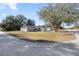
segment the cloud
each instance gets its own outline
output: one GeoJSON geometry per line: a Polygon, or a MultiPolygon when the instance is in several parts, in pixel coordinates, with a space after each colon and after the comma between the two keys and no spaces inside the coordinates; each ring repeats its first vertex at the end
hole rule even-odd
{"type": "Polygon", "coordinates": [[[17,4],[15,3],[8,3],[9,8],[13,10],[17,10],[17,4]]]}
{"type": "Polygon", "coordinates": [[[6,5],[2,3],[0,3],[0,10],[2,10],[6,8],[6,5]]]}
{"type": "Polygon", "coordinates": [[[8,5],[9,8],[13,10],[17,10],[17,3],[0,3],[0,10],[5,9],[8,5]]]}
{"type": "Polygon", "coordinates": [[[7,13],[1,13],[0,16],[0,22],[2,22],[2,21],[7,15],[7,13]]]}
{"type": "Polygon", "coordinates": [[[2,16],[4,16],[4,17],[8,15],[5,13],[3,13],[2,16]]]}
{"type": "Polygon", "coordinates": [[[0,18],[6,17],[7,15],[7,13],[1,13],[0,16],[0,18]]]}

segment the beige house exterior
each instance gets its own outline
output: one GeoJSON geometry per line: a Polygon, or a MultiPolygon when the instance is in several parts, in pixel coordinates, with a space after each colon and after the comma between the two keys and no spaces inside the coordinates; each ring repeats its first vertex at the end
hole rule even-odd
{"type": "Polygon", "coordinates": [[[25,27],[21,27],[20,30],[21,31],[26,31],[26,32],[30,31],[34,31],[35,27],[36,26],[23,26],[25,27]]]}
{"type": "Polygon", "coordinates": [[[25,27],[21,27],[20,30],[21,31],[25,31],[27,32],[32,31],[30,32],[39,31],[43,31],[41,32],[46,31],[51,31],[52,30],[51,27],[45,26],[23,26],[25,27]]]}

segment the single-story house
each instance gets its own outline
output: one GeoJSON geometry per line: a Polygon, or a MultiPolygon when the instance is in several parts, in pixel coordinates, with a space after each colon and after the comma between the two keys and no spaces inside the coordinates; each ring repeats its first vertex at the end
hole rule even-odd
{"type": "Polygon", "coordinates": [[[43,25],[41,26],[37,26],[39,27],[41,31],[51,31],[52,30],[50,26],[47,26],[43,25]]]}
{"type": "Polygon", "coordinates": [[[40,26],[33,26],[27,25],[29,26],[24,26],[20,28],[20,31],[24,31],[28,32],[29,31],[34,31],[32,32],[37,31],[51,31],[52,30],[50,26],[44,26],[46,25],[40,26]]]}
{"type": "Polygon", "coordinates": [[[35,30],[35,26],[33,26],[27,25],[29,26],[24,26],[20,28],[20,31],[27,31],[25,32],[30,31],[34,31],[35,30]]]}

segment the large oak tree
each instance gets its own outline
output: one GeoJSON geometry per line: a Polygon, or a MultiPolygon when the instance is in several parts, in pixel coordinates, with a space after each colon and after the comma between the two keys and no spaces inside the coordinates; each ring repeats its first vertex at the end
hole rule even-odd
{"type": "Polygon", "coordinates": [[[58,31],[60,29],[62,22],[70,22],[68,23],[73,22],[76,20],[73,20],[77,18],[76,14],[75,16],[74,13],[71,11],[76,8],[72,8],[74,7],[78,5],[74,4],[67,4],[61,3],[63,4],[49,4],[46,6],[42,8],[38,11],[38,14],[39,18],[43,20],[48,24],[52,26],[53,30],[58,31]],[[74,5],[75,5],[75,6],[74,6],[74,5]]]}

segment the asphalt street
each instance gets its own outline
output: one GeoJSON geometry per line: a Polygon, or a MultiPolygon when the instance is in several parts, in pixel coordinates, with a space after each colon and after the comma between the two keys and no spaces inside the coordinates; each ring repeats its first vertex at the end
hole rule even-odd
{"type": "Polygon", "coordinates": [[[73,45],[75,44],[69,43],[53,43],[39,42],[35,42],[27,41],[19,39],[16,37],[10,36],[12,35],[7,35],[6,33],[2,32],[0,32],[0,56],[79,56],[79,48],[77,48],[73,45]]]}

